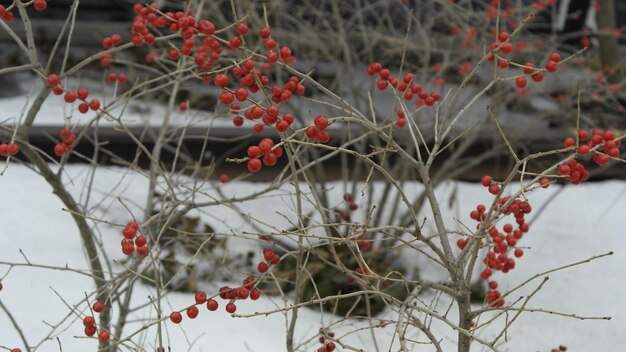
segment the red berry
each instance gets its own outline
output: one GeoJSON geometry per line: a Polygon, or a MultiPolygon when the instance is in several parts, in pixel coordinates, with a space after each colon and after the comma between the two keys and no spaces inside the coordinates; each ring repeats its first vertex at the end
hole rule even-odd
{"type": "Polygon", "coordinates": [[[138,247],[142,247],[146,246],[147,242],[147,241],[146,237],[142,236],[137,236],[135,239],[135,245],[138,247]]]}
{"type": "Polygon", "coordinates": [[[88,112],[89,110],[89,105],[85,103],[82,103],[78,105],[78,111],[83,114],[88,112]]]}
{"type": "Polygon", "coordinates": [[[221,103],[227,105],[231,104],[234,100],[234,98],[235,98],[233,94],[227,91],[225,91],[220,94],[219,99],[221,103]]]}
{"type": "Polygon", "coordinates": [[[194,299],[195,297],[195,302],[198,304],[203,304],[207,299],[207,295],[204,291],[200,291],[196,293],[194,299]]]}
{"type": "Polygon", "coordinates": [[[489,187],[491,185],[492,181],[492,177],[487,175],[481,178],[481,184],[485,187],[489,187]]]}
{"type": "Polygon", "coordinates": [[[532,74],[534,71],[533,67],[535,66],[532,63],[528,62],[524,64],[523,72],[526,74],[532,74]]]}
{"type": "Polygon", "coordinates": [[[318,129],[314,126],[310,126],[306,129],[305,133],[308,138],[312,139],[316,139],[318,134],[318,129]]]}
{"type": "Polygon", "coordinates": [[[518,88],[522,88],[526,87],[527,83],[527,79],[526,78],[522,76],[523,77],[518,77],[515,82],[515,83],[518,88]]]}
{"type": "Polygon", "coordinates": [[[269,269],[268,265],[264,262],[260,262],[257,266],[257,270],[261,273],[265,273],[269,269]]]}
{"type": "Polygon", "coordinates": [[[262,165],[261,161],[258,159],[255,158],[253,159],[248,160],[247,166],[249,171],[252,172],[257,172],[261,169],[262,165]]]}
{"type": "Polygon", "coordinates": [[[187,102],[180,102],[179,105],[179,109],[180,111],[184,111],[188,110],[188,108],[189,106],[187,102]]]}
{"type": "Polygon", "coordinates": [[[585,130],[579,130],[578,133],[578,137],[580,141],[585,140],[589,138],[588,132],[585,130]]]}
{"type": "Polygon", "coordinates": [[[93,316],[86,316],[83,320],[83,325],[87,327],[87,326],[91,326],[95,325],[95,320],[93,316]]]}
{"type": "Polygon", "coordinates": [[[535,73],[537,74],[534,74],[530,77],[534,80],[533,81],[537,82],[541,82],[543,79],[543,74],[539,73],[535,73]]]}
{"type": "Polygon", "coordinates": [[[567,164],[563,164],[558,167],[558,173],[561,175],[568,175],[571,173],[571,169],[567,164]]]}
{"type": "Polygon", "coordinates": [[[564,145],[566,148],[571,147],[575,145],[575,141],[574,138],[570,137],[569,137],[564,140],[564,145]]]}
{"type": "Polygon", "coordinates": [[[235,312],[237,307],[236,306],[234,303],[230,302],[226,305],[225,309],[228,313],[232,313],[231,314],[235,312]]]}
{"type": "Polygon", "coordinates": [[[137,247],[136,250],[138,255],[141,256],[146,256],[148,253],[148,248],[147,246],[143,246],[141,247],[137,247]]]}
{"type": "Polygon", "coordinates": [[[489,284],[489,288],[493,290],[497,289],[498,285],[499,284],[495,281],[490,281],[489,284]]]}
{"type": "Polygon", "coordinates": [[[178,312],[172,312],[170,315],[170,319],[173,323],[178,324],[182,321],[182,315],[178,312]]]}
{"type": "MultiPolygon", "coordinates": [[[[135,247],[133,243],[132,242],[130,243],[124,243],[122,246],[122,253],[126,255],[131,255],[134,253],[135,247]]],[[[144,246],[143,248],[145,248],[144,246]]]]}
{"type": "Polygon", "coordinates": [[[191,306],[193,307],[188,308],[186,312],[187,316],[191,319],[195,319],[198,316],[199,312],[198,308],[195,306],[191,306]]]}
{"type": "Polygon", "coordinates": [[[85,335],[90,337],[95,335],[96,331],[97,331],[95,326],[88,326],[84,328],[85,335]]]}
{"type": "Polygon", "coordinates": [[[489,186],[488,190],[491,194],[496,195],[500,192],[500,187],[498,185],[494,184],[493,184],[489,186]]]}
{"type": "Polygon", "coordinates": [[[236,27],[237,34],[244,35],[248,32],[249,28],[245,23],[239,23],[236,27]]]}
{"type": "MultiPolygon", "coordinates": [[[[15,155],[19,153],[19,147],[18,145],[14,143],[11,143],[7,145],[7,153],[10,155],[15,155]]],[[[616,149],[615,147],[614,149],[616,149]]]]}
{"type": "Polygon", "coordinates": [[[248,92],[243,88],[240,88],[235,91],[235,96],[238,101],[244,101],[246,100],[248,96],[248,92]]]}
{"type": "Polygon", "coordinates": [[[265,27],[264,27],[259,30],[259,36],[264,39],[265,39],[269,38],[271,34],[271,30],[269,28],[265,27]]]}
{"type": "Polygon", "coordinates": [[[98,339],[99,337],[99,341],[104,342],[108,341],[110,337],[110,333],[107,331],[106,330],[102,330],[99,334],[98,339]]]}
{"type": "Polygon", "coordinates": [[[540,183],[541,187],[544,188],[548,188],[549,184],[550,184],[550,180],[546,178],[542,178],[539,183],[540,183]]]}
{"type": "Polygon", "coordinates": [[[214,83],[219,87],[223,87],[227,85],[228,83],[228,77],[224,74],[217,74],[214,79],[214,83]]]}
{"type": "Polygon", "coordinates": [[[498,38],[501,42],[504,42],[509,39],[509,35],[508,32],[500,32],[498,38]]]}
{"type": "Polygon", "coordinates": [[[100,107],[100,101],[97,99],[92,99],[89,103],[89,108],[94,111],[98,110],[100,107]]]}
{"type": "Polygon", "coordinates": [[[314,122],[315,126],[320,129],[323,130],[327,128],[329,124],[329,122],[326,116],[320,115],[315,117],[314,122]]]}
{"type": "Polygon", "coordinates": [[[77,98],[76,93],[69,91],[65,94],[64,98],[65,102],[70,103],[71,103],[75,102],[77,98]]]}
{"type": "Polygon", "coordinates": [[[48,85],[53,86],[55,86],[59,84],[60,83],[60,79],[58,75],[56,74],[49,74],[47,78],[48,85]]]}
{"type": "Polygon", "coordinates": [[[548,61],[546,64],[546,70],[549,72],[556,72],[557,70],[557,62],[553,61],[548,61]]]}
{"type": "Polygon", "coordinates": [[[257,146],[249,146],[247,150],[247,155],[251,158],[255,158],[261,155],[261,149],[257,146]]]}
{"type": "Polygon", "coordinates": [[[518,249],[515,249],[514,253],[515,257],[522,257],[524,253],[522,249],[520,248],[516,248],[518,249]]]}
{"type": "Polygon", "coordinates": [[[257,289],[252,289],[249,295],[252,300],[257,300],[260,296],[261,295],[260,291],[256,290],[257,289]]]}
{"type": "Polygon", "coordinates": [[[82,100],[86,100],[89,94],[88,89],[82,87],[77,90],[77,95],[78,99],[82,100]]]}
{"type": "Polygon", "coordinates": [[[220,179],[219,177],[220,182],[224,184],[229,182],[229,177],[225,174],[220,175],[220,179]]]}
{"type": "Polygon", "coordinates": [[[65,145],[60,143],[55,145],[54,150],[55,155],[56,155],[60,157],[61,156],[67,151],[65,146],[63,146],[65,145]]]}
{"type": "Polygon", "coordinates": [[[549,60],[554,62],[556,63],[560,62],[561,56],[557,53],[553,53],[549,56],[549,60]]]}
{"type": "Polygon", "coordinates": [[[578,149],[578,153],[582,155],[584,155],[588,154],[590,149],[588,145],[580,145],[578,149]]]}
{"type": "Polygon", "coordinates": [[[94,312],[99,313],[103,312],[105,308],[105,306],[102,302],[98,301],[93,304],[93,308],[94,312]]]}
{"type": "Polygon", "coordinates": [[[218,309],[218,303],[217,301],[213,299],[209,299],[207,302],[206,306],[209,311],[214,311],[218,309]]]}

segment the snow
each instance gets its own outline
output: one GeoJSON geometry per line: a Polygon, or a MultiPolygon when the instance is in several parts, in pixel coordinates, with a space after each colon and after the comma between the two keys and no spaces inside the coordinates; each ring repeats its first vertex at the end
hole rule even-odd
{"type": "MultiPolygon", "coordinates": [[[[519,244],[525,247],[525,256],[519,260],[515,269],[507,275],[495,274],[503,290],[516,286],[535,274],[611,251],[615,255],[546,275],[550,278],[527,306],[583,316],[611,316],[612,320],[578,320],[541,313],[525,313],[508,329],[507,342],[497,346],[500,351],[546,351],[562,343],[576,351],[618,350],[626,344],[626,304],[622,298],[626,296],[626,236],[622,222],[626,206],[626,181],[606,181],[566,187],[561,193],[558,185],[532,193],[530,199],[535,211],[557,191],[559,195],[532,224],[530,233],[519,244]]],[[[0,221],[3,225],[0,241],[0,278],[4,286],[0,298],[22,328],[31,345],[40,344],[36,351],[59,351],[59,342],[65,351],[95,350],[95,340],[83,337],[81,317],[88,309],[83,299],[93,293],[94,285],[89,277],[78,273],[25,266],[10,267],[5,263],[27,263],[84,270],[88,268],[77,231],[70,216],[45,182],[26,166],[13,162],[0,180],[0,221]],[[49,337],[50,326],[63,322],[49,337]]],[[[164,344],[173,350],[212,351],[217,348],[234,351],[285,351],[286,316],[281,313],[245,318],[230,317],[223,309],[211,313],[202,308],[195,322],[185,318],[180,326],[164,321],[164,344]]],[[[98,167],[89,204],[90,213],[110,222],[124,224],[130,217],[120,200],[139,218],[141,206],[145,201],[147,182],[144,176],[114,167],[98,167]]],[[[246,239],[244,233],[253,229],[238,213],[251,214],[267,223],[265,229],[289,227],[290,212],[295,206],[278,190],[257,200],[240,203],[237,211],[218,205],[198,214],[213,225],[216,231],[233,233],[231,248],[260,250],[254,242],[246,239]]],[[[340,321],[337,317],[311,309],[300,309],[295,340],[303,352],[318,349],[317,332],[321,325],[331,326],[338,336],[347,335],[342,341],[365,351],[375,351],[371,334],[366,321],[354,319],[340,321]]],[[[436,190],[445,202],[456,187],[458,201],[453,207],[442,209],[451,229],[455,227],[454,219],[470,225],[469,212],[479,203],[488,204],[491,198],[481,185],[447,181],[436,190]]],[[[113,271],[121,271],[125,263],[119,249],[120,227],[92,222],[98,239],[112,262],[113,271]]],[[[91,168],[83,165],[67,165],[65,171],[70,191],[84,202],[87,196],[84,190],[91,168]]],[[[259,300],[238,302],[238,314],[272,311],[288,304],[279,297],[262,296],[259,300]]],[[[23,347],[21,340],[4,312],[0,312],[0,347],[23,347]]],[[[194,295],[173,292],[163,298],[164,314],[190,306],[194,295]]],[[[219,187],[226,196],[245,195],[266,187],[263,183],[233,182],[219,187]]],[[[379,350],[398,350],[397,341],[390,347],[394,334],[394,325],[374,330],[379,350]]],[[[442,344],[445,351],[454,350],[455,333],[444,324],[435,320],[432,326],[435,335],[443,338],[442,344]]],[[[131,333],[142,326],[142,319],[155,319],[155,310],[148,306],[133,312],[125,333],[131,333]]],[[[415,258],[408,250],[402,253],[403,262],[419,266],[422,277],[437,278],[441,273],[415,258]]],[[[133,296],[133,307],[146,302],[155,294],[153,288],[139,283],[133,296]]],[[[149,350],[154,350],[156,328],[152,328],[132,339],[149,350]]],[[[506,323],[503,316],[491,326],[478,332],[481,338],[493,338],[506,323]]],[[[542,280],[542,276],[513,294],[511,299],[531,294],[542,280]]],[[[338,202],[345,190],[343,183],[329,183],[334,199],[338,202]]],[[[214,282],[201,287],[210,293],[223,284],[237,285],[237,282],[214,282]]],[[[435,309],[442,315],[448,307],[449,301],[442,297],[435,309]]],[[[202,189],[213,196],[218,185],[209,183],[202,189]]],[[[407,193],[415,194],[421,185],[413,183],[406,186],[407,193]]],[[[419,298],[428,303],[436,297],[427,290],[419,298]]],[[[393,319],[394,313],[388,309],[379,319],[393,319]]],[[[472,351],[488,350],[475,342],[472,351]]],[[[427,222],[424,232],[433,233],[432,224],[427,222]]],[[[456,320],[454,307],[448,316],[451,321],[456,320]]],[[[414,338],[424,342],[426,336],[413,334],[414,338]]]]}

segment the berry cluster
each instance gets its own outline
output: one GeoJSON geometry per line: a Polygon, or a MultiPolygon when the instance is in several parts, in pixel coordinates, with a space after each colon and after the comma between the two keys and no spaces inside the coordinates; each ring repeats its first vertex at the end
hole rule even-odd
{"type": "Polygon", "coordinates": [[[128,79],[125,73],[109,73],[107,76],[107,81],[112,84],[116,83],[117,82],[119,84],[123,84],[127,83],[128,79]]]}
{"type": "Polygon", "coordinates": [[[305,132],[307,138],[315,140],[321,143],[327,143],[330,138],[329,134],[326,130],[329,125],[328,117],[321,115],[315,117],[314,124],[308,127],[305,132]]]}
{"type": "Polygon", "coordinates": [[[563,352],[567,351],[567,347],[563,345],[561,345],[557,348],[555,348],[551,349],[551,352],[563,352]]]}
{"type": "MultiPolygon", "coordinates": [[[[303,95],[306,89],[294,75],[281,87],[275,85],[269,89],[270,77],[263,73],[281,59],[285,63],[293,63],[295,59],[290,48],[285,46],[280,47],[278,53],[274,51],[278,46],[277,41],[271,37],[271,30],[266,27],[260,28],[258,35],[267,50],[265,62],[259,62],[261,70],[257,68],[257,63],[251,58],[236,63],[230,70],[217,74],[212,81],[209,74],[226,51],[240,48],[246,35],[250,32],[249,26],[242,22],[235,24],[236,35],[228,39],[216,38],[216,26],[207,19],[197,20],[192,12],[160,12],[159,6],[154,3],[148,5],[134,4],[136,14],[131,30],[132,44],[153,46],[159,39],[154,35],[168,34],[162,29],[168,29],[172,33],[178,33],[183,41],[181,46],[168,46],[165,56],[171,60],[178,60],[184,56],[192,57],[195,65],[199,70],[198,75],[205,84],[212,82],[221,89],[218,99],[221,104],[228,105],[235,114],[233,124],[238,127],[243,125],[244,119],[239,115],[241,111],[248,120],[262,119],[263,123],[254,124],[254,132],[261,133],[264,125],[274,125],[279,132],[285,132],[293,121],[293,115],[287,113],[279,120],[278,108],[270,106],[265,109],[256,103],[242,109],[235,101],[243,102],[247,100],[249,93],[255,93],[261,88],[266,88],[271,91],[271,100],[277,104],[287,102],[294,94],[303,95]],[[229,88],[229,72],[238,84],[238,88],[229,88]]],[[[161,56],[158,51],[152,51],[146,57],[147,62],[157,62],[161,56]]],[[[105,48],[115,45],[114,35],[104,39],[103,44],[105,48]]]]}
{"type": "Polygon", "coordinates": [[[387,68],[383,68],[381,64],[376,62],[369,65],[367,69],[367,74],[371,76],[378,74],[380,79],[377,82],[377,88],[382,91],[386,89],[390,86],[400,92],[406,101],[411,101],[416,96],[414,103],[417,106],[433,106],[440,98],[439,93],[435,92],[429,93],[423,90],[421,85],[414,82],[415,76],[413,73],[406,73],[401,81],[391,75],[391,71],[387,68]]]}
{"type": "MultiPolygon", "coordinates": [[[[614,158],[619,157],[620,153],[619,147],[621,146],[621,141],[615,138],[615,136],[613,132],[609,130],[603,131],[595,128],[591,133],[591,138],[586,130],[578,130],[578,138],[579,142],[589,139],[587,143],[578,145],[578,153],[582,155],[587,155],[593,147],[597,147],[597,150],[593,154],[593,161],[597,164],[602,166],[607,164],[609,160],[609,156],[614,158]]],[[[573,146],[570,141],[566,138],[566,146],[573,146]]]]}
{"type": "Polygon", "coordinates": [[[56,74],[49,74],[47,77],[47,81],[48,85],[52,87],[52,90],[55,95],[62,95],[65,91],[64,98],[65,103],[73,103],[77,100],[80,100],[81,102],[78,106],[78,111],[83,114],[88,112],[89,110],[96,111],[100,108],[100,101],[97,99],[92,99],[88,101],[89,92],[87,88],[81,87],[75,92],[69,90],[65,90],[63,86],[60,82],[60,77],[56,74]]]}
{"type": "MultiPolygon", "coordinates": [[[[480,274],[481,280],[488,280],[496,270],[505,274],[514,269],[516,264],[515,259],[509,256],[511,251],[514,257],[519,258],[524,255],[523,249],[516,247],[519,241],[529,230],[529,226],[525,219],[526,214],[531,214],[532,208],[528,201],[517,199],[511,201],[510,197],[501,197],[495,205],[495,211],[501,211],[504,216],[513,215],[516,225],[508,224],[503,225],[501,232],[494,224],[484,224],[487,220],[486,207],[480,203],[470,214],[470,218],[478,222],[477,228],[487,225],[487,231],[489,240],[480,242],[480,249],[488,245],[489,251],[483,260],[486,267],[480,274]],[[509,203],[504,209],[502,207],[509,203]]],[[[498,285],[497,281],[490,281],[486,299],[491,306],[496,308],[504,306],[504,301],[497,289],[498,285]]],[[[481,180],[482,185],[490,188],[490,193],[495,194],[500,193],[500,187],[493,183],[492,176],[484,176],[481,180]]],[[[470,242],[470,238],[462,238],[457,241],[457,246],[463,250],[470,242]]],[[[542,187],[546,188],[550,181],[543,178],[540,182],[542,187]]]]}
{"type": "Polygon", "coordinates": [[[274,252],[271,248],[264,248],[263,253],[264,261],[259,262],[257,266],[257,271],[260,273],[264,273],[268,271],[270,267],[270,265],[277,265],[280,261],[280,256],[274,252]]]}
{"type": "Polygon", "coordinates": [[[584,165],[578,162],[574,159],[570,159],[565,163],[558,166],[557,170],[558,174],[565,177],[570,183],[575,185],[579,184],[583,181],[587,180],[589,176],[589,172],[586,170],[584,165]]]}
{"type": "Polygon", "coordinates": [[[18,154],[19,152],[19,147],[18,145],[14,143],[10,143],[6,144],[7,143],[4,143],[0,144],[0,156],[4,157],[8,156],[12,156],[18,154]]]}
{"type": "Polygon", "coordinates": [[[493,177],[486,175],[481,178],[481,183],[484,187],[488,187],[488,190],[490,194],[496,195],[500,193],[501,189],[497,182],[493,181],[493,177]]]}
{"type": "Polygon", "coordinates": [[[54,151],[55,155],[62,156],[66,153],[71,151],[73,147],[76,140],[75,134],[68,128],[65,128],[60,131],[59,135],[62,139],[62,143],[55,144],[54,151]]]}
{"type": "MultiPolygon", "coordinates": [[[[90,337],[95,335],[97,331],[95,318],[90,315],[84,318],[83,321],[84,328],[84,332],[86,336],[90,337]]],[[[110,337],[110,333],[106,329],[102,329],[98,335],[98,339],[102,342],[108,341],[110,337]]],[[[97,302],[94,305],[94,309],[98,314],[104,310],[104,306],[101,302],[97,302]],[[103,308],[98,312],[95,308],[98,303],[100,303],[99,307],[103,308]]]]}
{"type": "MultiPolygon", "coordinates": [[[[279,118],[280,112],[279,107],[271,105],[266,109],[256,105],[251,108],[244,111],[244,115],[247,119],[252,121],[261,119],[262,123],[256,123],[253,127],[253,131],[256,133],[261,133],[265,126],[270,126],[274,125],[278,132],[285,132],[294,121],[295,119],[294,115],[290,113],[283,114],[282,118],[279,118]]],[[[233,122],[237,127],[243,125],[244,119],[240,116],[235,116],[233,122]]],[[[232,104],[230,108],[234,111],[239,111],[240,108],[238,104],[232,104]]],[[[243,90],[243,88],[240,88],[234,93],[237,94],[243,90]]]]}
{"type": "MultiPolygon", "coordinates": [[[[9,7],[8,11],[7,9],[4,5],[0,5],[0,16],[5,22],[9,22],[13,21],[14,17],[14,13],[10,10],[12,9],[14,5],[9,6],[9,7]]],[[[31,4],[32,4],[34,9],[38,11],[42,11],[46,9],[47,5],[47,0],[34,0],[31,4]]],[[[29,5],[27,4],[25,3],[25,5],[29,5]]]]}
{"type": "MultiPolygon", "coordinates": [[[[233,288],[226,286],[221,287],[218,292],[219,298],[230,301],[225,306],[225,311],[231,314],[235,313],[237,307],[234,301],[248,299],[255,300],[259,299],[261,294],[257,288],[256,290],[257,280],[252,276],[247,276],[243,281],[241,286],[233,288]]],[[[188,318],[193,319],[197,317],[199,313],[198,305],[206,304],[207,310],[212,311],[216,311],[219,306],[218,301],[213,298],[209,298],[205,292],[200,291],[195,294],[195,304],[185,310],[188,318]]],[[[263,249],[264,261],[258,264],[257,269],[260,273],[266,273],[269,269],[271,265],[275,265],[279,263],[281,258],[270,248],[263,249]]],[[[182,322],[183,317],[180,311],[176,311],[171,313],[169,318],[173,323],[178,324],[182,322]]]]}
{"type": "Polygon", "coordinates": [[[326,329],[320,327],[319,332],[320,336],[318,340],[321,345],[322,343],[322,346],[317,349],[316,352],[330,352],[335,351],[336,347],[335,343],[331,341],[327,341],[328,338],[334,338],[335,335],[334,332],[327,331],[326,329]]]}
{"type": "Polygon", "coordinates": [[[353,202],[353,195],[349,193],[345,193],[343,197],[343,199],[348,205],[347,209],[338,209],[340,208],[335,209],[340,218],[344,221],[347,222],[351,221],[351,217],[350,212],[354,211],[358,209],[358,205],[357,204],[353,202]]]}
{"type": "Polygon", "coordinates": [[[261,140],[257,146],[252,146],[248,147],[247,152],[249,159],[247,163],[248,170],[251,172],[257,172],[262,168],[262,163],[267,166],[273,166],[277,163],[277,159],[281,156],[283,152],[282,147],[279,146],[275,147],[273,142],[270,138],[265,138],[261,140]],[[263,162],[258,158],[262,157],[263,162]]]}
{"type": "Polygon", "coordinates": [[[146,237],[142,236],[143,235],[136,236],[139,226],[135,221],[130,221],[124,228],[122,233],[124,237],[121,243],[122,251],[125,255],[132,255],[135,251],[135,246],[138,255],[143,256],[147,255],[148,252],[147,241],[146,237]]]}
{"type": "MultiPolygon", "coordinates": [[[[230,300],[230,302],[226,304],[225,309],[230,314],[235,313],[237,307],[234,302],[235,300],[242,299],[248,299],[257,300],[260,296],[260,292],[254,288],[256,282],[253,277],[247,277],[243,282],[243,286],[236,288],[231,288],[227,286],[220,288],[219,292],[220,298],[230,300]]],[[[203,291],[198,291],[195,296],[195,304],[185,310],[188,318],[195,319],[199,314],[198,305],[206,304],[207,310],[212,311],[216,311],[220,305],[214,298],[208,298],[206,293],[203,291]]],[[[183,317],[181,312],[175,311],[170,314],[169,318],[173,323],[178,324],[182,322],[183,317]]]]}
{"type": "MultiPolygon", "coordinates": [[[[593,161],[600,166],[605,165],[609,162],[609,157],[619,157],[620,153],[619,147],[621,146],[621,141],[617,139],[612,131],[603,131],[595,128],[591,133],[591,139],[587,130],[579,130],[577,134],[578,142],[577,153],[583,156],[593,154],[593,161]],[[581,144],[584,141],[588,142],[581,144]]],[[[585,166],[574,159],[570,159],[565,163],[559,165],[557,169],[558,174],[565,177],[571,184],[577,184],[588,179],[589,173],[585,168],[585,166]]],[[[564,148],[574,147],[577,143],[575,139],[571,137],[567,137],[564,141],[564,148]]]]}

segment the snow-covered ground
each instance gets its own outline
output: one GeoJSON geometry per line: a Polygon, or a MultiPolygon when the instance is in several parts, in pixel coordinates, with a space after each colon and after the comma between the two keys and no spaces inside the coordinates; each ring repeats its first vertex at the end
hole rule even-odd
{"type": "MultiPolygon", "coordinates": [[[[550,279],[528,304],[527,308],[539,308],[583,316],[611,316],[612,320],[579,320],[542,313],[523,314],[508,330],[507,341],[497,348],[503,351],[547,351],[560,344],[567,345],[571,351],[620,351],[626,343],[626,239],[623,221],[626,210],[626,182],[608,181],[567,187],[533,224],[530,232],[522,241],[526,254],[508,275],[496,274],[502,290],[514,287],[535,274],[611,251],[614,255],[548,275],[550,279]]],[[[0,263],[25,263],[86,269],[87,265],[78,234],[69,215],[44,181],[25,166],[13,162],[4,176],[0,177],[0,225],[0,263]]],[[[36,351],[59,351],[61,345],[64,351],[95,351],[95,340],[84,338],[82,324],[76,313],[82,314],[88,309],[83,302],[73,314],[71,308],[94,291],[93,281],[87,276],[72,272],[31,267],[0,264],[0,277],[4,287],[0,294],[0,301],[8,308],[31,345],[40,344],[36,351]],[[74,314],[49,336],[51,326],[74,314]]],[[[217,349],[233,351],[284,351],[287,321],[282,313],[250,318],[234,318],[221,309],[216,312],[202,310],[195,322],[185,319],[179,327],[165,321],[165,343],[173,351],[213,351],[217,349]]],[[[98,168],[90,198],[90,212],[108,221],[125,224],[130,215],[116,198],[120,197],[139,218],[140,205],[145,202],[147,182],[143,176],[117,168],[98,168]]],[[[391,345],[394,335],[394,325],[375,330],[376,345],[369,330],[357,330],[368,325],[365,321],[349,320],[331,329],[338,335],[349,334],[342,341],[364,351],[398,351],[398,343],[391,345]]],[[[469,211],[479,203],[488,203],[490,196],[481,185],[461,183],[445,183],[437,190],[444,198],[457,186],[456,204],[444,213],[452,228],[455,218],[469,224],[469,211]]],[[[300,312],[295,339],[303,351],[313,351],[320,346],[315,340],[318,328],[336,323],[337,317],[303,308],[300,312]]],[[[255,201],[241,203],[241,210],[278,227],[289,225],[286,219],[276,213],[288,213],[293,205],[274,194],[255,201]]],[[[220,232],[242,233],[250,228],[233,210],[215,207],[201,215],[220,232]]],[[[95,223],[96,233],[106,252],[115,260],[124,259],[119,249],[120,230],[103,223],[95,223]]],[[[84,166],[68,165],[66,171],[72,193],[83,202],[87,196],[83,191],[91,168],[84,166]]],[[[287,304],[279,298],[262,296],[258,301],[239,302],[237,314],[245,314],[274,310],[287,304]]],[[[0,348],[24,347],[21,340],[4,312],[0,310],[0,348]]],[[[191,294],[169,293],[163,302],[165,312],[183,308],[194,302],[191,294]]],[[[226,195],[246,195],[267,185],[237,182],[219,186],[226,195]]],[[[455,333],[435,320],[432,327],[436,336],[441,336],[445,352],[454,350],[455,333]]],[[[133,297],[133,306],[146,302],[154,293],[151,287],[138,284],[133,297]]],[[[535,210],[560,187],[553,186],[530,195],[535,210]]],[[[483,338],[494,337],[513,313],[476,333],[483,338]]],[[[155,341],[153,328],[133,340],[154,352],[155,341]]],[[[154,318],[154,310],[149,307],[135,311],[130,319],[154,318]]],[[[543,276],[512,295],[514,299],[532,292],[540,282],[543,276]]],[[[234,241],[244,247],[256,248],[254,242],[239,238],[234,241]]],[[[342,184],[336,182],[334,195],[338,199],[345,193],[342,184]]],[[[446,310],[448,301],[444,299],[436,306],[441,314],[446,310]]],[[[138,322],[130,322],[126,331],[134,331],[142,325],[138,322]]],[[[202,288],[212,292],[222,283],[215,282],[202,288]]],[[[407,185],[407,193],[414,194],[420,185],[407,185]]],[[[403,261],[411,263],[411,253],[403,253],[403,261]]],[[[379,318],[393,318],[393,312],[386,311],[379,318]]],[[[423,276],[435,275],[422,265],[423,276]]],[[[421,299],[427,302],[434,297],[426,292],[421,299]]],[[[486,350],[476,343],[472,351],[486,350]]],[[[114,264],[114,271],[122,268],[120,262],[114,264]]],[[[455,312],[450,312],[449,319],[455,321],[455,312]]],[[[425,336],[412,336],[424,342],[425,336]]],[[[431,350],[425,346],[414,350],[431,350]]]]}

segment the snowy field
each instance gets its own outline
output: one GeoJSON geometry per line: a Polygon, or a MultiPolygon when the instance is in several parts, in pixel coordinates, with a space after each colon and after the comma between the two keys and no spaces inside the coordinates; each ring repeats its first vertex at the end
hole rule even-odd
{"type": "MultiPolygon", "coordinates": [[[[523,314],[508,330],[507,341],[497,347],[502,351],[548,351],[562,343],[574,352],[623,351],[626,344],[626,233],[623,223],[626,212],[626,181],[608,181],[567,187],[532,224],[530,233],[521,241],[526,253],[510,274],[496,274],[502,291],[514,287],[535,274],[611,251],[614,255],[547,275],[550,279],[528,304],[527,308],[543,309],[582,316],[612,316],[611,320],[579,320],[542,313],[523,314]]],[[[84,302],[73,313],[71,309],[95,289],[90,277],[77,273],[24,266],[9,267],[6,263],[25,263],[86,269],[87,265],[78,234],[70,216],[45,182],[25,166],[13,162],[4,176],[0,177],[0,223],[0,276],[4,287],[0,294],[0,300],[9,310],[31,345],[39,351],[96,351],[96,340],[84,337],[80,315],[88,311],[84,302]],[[52,331],[50,326],[64,320],[67,315],[72,317],[52,331]]],[[[165,321],[164,342],[173,351],[284,351],[287,320],[283,313],[249,318],[230,317],[223,309],[211,313],[203,309],[195,321],[185,320],[177,326],[165,321]]],[[[90,212],[105,220],[120,223],[128,222],[128,214],[115,197],[120,196],[135,212],[144,203],[148,180],[137,174],[129,174],[118,168],[100,168],[96,174],[89,204],[90,212]]],[[[394,326],[376,329],[374,336],[366,329],[354,332],[368,323],[354,319],[332,329],[338,336],[347,335],[342,341],[365,351],[398,351],[399,344],[393,344],[394,326]]],[[[437,190],[443,197],[457,187],[457,204],[444,214],[452,229],[455,217],[469,224],[469,211],[479,203],[487,203],[490,197],[481,185],[461,183],[445,183],[437,190]]],[[[314,351],[320,346],[315,340],[320,326],[331,326],[338,318],[308,309],[301,310],[295,338],[302,351],[314,351]]],[[[292,205],[278,197],[265,197],[241,205],[242,212],[251,212],[278,228],[288,223],[278,212],[287,214],[292,205]]],[[[123,255],[119,252],[120,229],[96,222],[95,232],[105,251],[115,262],[113,271],[121,270],[123,255]]],[[[219,232],[243,233],[250,226],[240,222],[231,210],[215,208],[201,216],[219,232]]],[[[278,297],[263,296],[257,301],[239,301],[237,313],[242,315],[273,310],[289,304],[278,297]]],[[[85,200],[84,183],[89,177],[90,167],[68,165],[66,180],[73,180],[69,188],[78,199],[85,200]]],[[[8,316],[0,310],[0,348],[24,347],[8,316]]],[[[166,313],[188,306],[193,300],[193,294],[170,293],[162,300],[166,313]]],[[[235,182],[220,187],[225,195],[246,195],[265,185],[235,182]]],[[[443,324],[434,322],[432,328],[442,341],[445,351],[454,351],[455,333],[443,324]]],[[[537,210],[560,186],[552,186],[531,195],[532,207],[537,210]]],[[[138,284],[134,294],[133,306],[146,302],[154,293],[151,287],[138,284]]],[[[154,351],[155,341],[153,328],[146,334],[140,333],[134,340],[150,351],[154,351]]],[[[504,317],[489,328],[476,333],[483,338],[494,337],[506,322],[504,317]]],[[[154,317],[154,311],[149,307],[136,310],[130,317],[137,320],[154,317]]],[[[515,298],[531,293],[541,283],[542,276],[517,292],[515,298]]],[[[238,249],[256,247],[254,242],[240,238],[238,249]]],[[[201,287],[211,293],[224,282],[216,282],[201,287]]],[[[420,268],[424,277],[438,276],[425,266],[420,268]]],[[[126,331],[136,331],[142,324],[131,321],[126,331]]],[[[344,191],[341,184],[336,184],[336,195],[339,199],[344,191]]],[[[415,263],[407,251],[402,258],[405,263],[415,263]]],[[[446,310],[448,301],[442,300],[436,308],[446,310]]],[[[419,185],[410,185],[406,191],[413,194],[419,185]]],[[[379,318],[393,317],[394,312],[386,311],[379,318]]],[[[472,351],[487,350],[474,343],[472,351]]],[[[420,299],[430,301],[429,292],[420,299]]],[[[449,318],[455,322],[455,314],[450,312],[449,318]]],[[[412,336],[422,342],[425,336],[412,336]]],[[[432,350],[427,347],[420,347],[413,350],[432,350]]]]}

